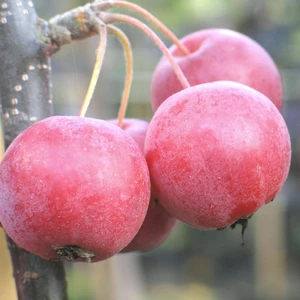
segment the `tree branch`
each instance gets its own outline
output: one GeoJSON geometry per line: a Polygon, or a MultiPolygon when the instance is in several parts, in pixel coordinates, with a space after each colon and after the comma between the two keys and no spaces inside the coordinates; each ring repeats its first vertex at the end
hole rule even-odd
{"type": "MultiPolygon", "coordinates": [[[[52,115],[52,98],[50,84],[50,65],[49,56],[59,48],[50,38],[48,23],[38,18],[32,1],[8,0],[0,3],[0,34],[1,38],[0,47],[0,97],[2,105],[2,116],[5,144],[7,148],[14,138],[23,130],[35,122],[52,115]]],[[[54,299],[60,300],[67,299],[65,275],[62,263],[46,261],[18,247],[11,239],[7,238],[13,266],[19,300],[27,300],[54,299]]]]}

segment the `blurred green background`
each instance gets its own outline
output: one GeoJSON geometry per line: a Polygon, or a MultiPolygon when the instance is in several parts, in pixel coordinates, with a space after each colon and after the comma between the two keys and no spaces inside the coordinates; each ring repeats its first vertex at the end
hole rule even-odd
{"type": "MultiPolygon", "coordinates": [[[[273,203],[264,207],[252,218],[245,237],[246,246],[241,246],[240,228],[221,231],[199,231],[184,225],[179,224],[166,242],[158,248],[147,253],[121,254],[107,261],[96,264],[67,264],[70,300],[77,300],[166,300],[296,300],[300,299],[300,204],[299,200],[300,150],[300,0],[157,0],[150,1],[136,0],[131,1],[146,8],[161,20],[179,37],[200,29],[215,27],[229,28],[245,33],[260,43],[270,54],[279,66],[284,85],[285,100],[283,114],[291,133],[293,152],[292,165],[289,177],[282,191],[273,203]]],[[[52,70],[55,114],[78,114],[79,110],[87,89],[95,60],[95,53],[98,43],[98,36],[62,48],[52,59],[52,70]]],[[[130,38],[134,54],[134,78],[127,116],[151,120],[152,114],[149,99],[149,88],[153,71],[161,55],[151,40],[137,29],[127,25],[120,25],[130,38]]],[[[110,37],[103,67],[91,106],[86,115],[105,119],[116,118],[124,81],[124,58],[120,44],[115,38],[110,37]]],[[[40,17],[46,19],[87,2],[74,0],[35,1],[36,8],[40,17]]],[[[165,43],[169,46],[170,42],[160,34],[165,43]]]]}

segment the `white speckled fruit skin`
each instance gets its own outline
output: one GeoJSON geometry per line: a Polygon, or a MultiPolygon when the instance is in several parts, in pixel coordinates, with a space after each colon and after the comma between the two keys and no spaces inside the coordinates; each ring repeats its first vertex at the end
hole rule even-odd
{"type": "Polygon", "coordinates": [[[145,153],[148,164],[153,190],[162,199],[161,203],[169,213],[191,226],[201,229],[210,229],[227,227],[236,221],[253,213],[260,207],[272,200],[283,186],[288,174],[291,156],[291,150],[290,139],[287,127],[280,113],[273,103],[262,94],[251,88],[234,82],[213,82],[192,87],[171,96],[157,110],[149,126],[145,142],[145,153]]]}

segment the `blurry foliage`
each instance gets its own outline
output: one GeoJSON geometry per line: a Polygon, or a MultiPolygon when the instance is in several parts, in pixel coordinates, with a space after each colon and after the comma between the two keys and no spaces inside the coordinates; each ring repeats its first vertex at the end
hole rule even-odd
{"type": "Polygon", "coordinates": [[[71,267],[68,273],[68,296],[73,300],[88,300],[93,298],[93,286],[92,286],[88,276],[84,276],[84,271],[83,273],[81,269],[79,272],[73,272],[71,267]]]}

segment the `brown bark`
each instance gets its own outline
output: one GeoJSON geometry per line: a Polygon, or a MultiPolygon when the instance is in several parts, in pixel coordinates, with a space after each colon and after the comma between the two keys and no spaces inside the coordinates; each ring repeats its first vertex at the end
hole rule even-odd
{"type": "MultiPolygon", "coordinates": [[[[49,55],[56,51],[56,47],[48,37],[49,33],[48,23],[39,19],[31,1],[8,0],[0,3],[0,97],[2,105],[2,117],[5,145],[6,149],[14,138],[23,130],[35,122],[52,115],[52,99],[50,83],[50,64],[49,55]]],[[[18,297],[21,300],[40,300],[44,299],[59,300],[67,299],[65,275],[63,263],[47,261],[18,247],[8,236],[7,241],[11,256],[18,297]]]]}

